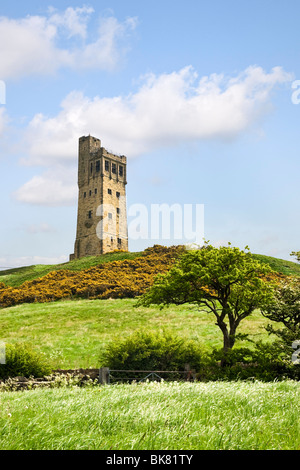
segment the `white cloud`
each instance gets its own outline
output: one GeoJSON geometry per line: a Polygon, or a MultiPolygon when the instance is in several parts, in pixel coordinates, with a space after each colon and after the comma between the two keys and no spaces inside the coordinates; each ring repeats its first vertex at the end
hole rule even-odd
{"type": "Polygon", "coordinates": [[[101,98],[97,96],[91,99],[78,92],[71,92],[61,104],[61,111],[56,117],[48,118],[41,114],[36,115],[29,124],[27,131],[29,154],[28,163],[43,165],[55,160],[76,161],[78,140],[81,135],[90,134],[100,137],[105,145],[129,156],[135,156],[159,146],[192,140],[211,139],[225,139],[234,138],[250,128],[269,109],[270,93],[275,86],[292,78],[278,66],[268,74],[259,67],[250,67],[236,77],[227,79],[222,76],[213,75],[199,79],[192,67],[187,67],[177,72],[159,76],[149,75],[137,92],[124,97],[101,98]]]}
{"type": "Polygon", "coordinates": [[[21,187],[13,194],[14,198],[21,202],[29,204],[52,207],[61,206],[71,206],[76,202],[77,194],[77,184],[76,171],[57,166],[54,167],[40,175],[35,176],[21,187]]]}
{"type": "Polygon", "coordinates": [[[280,67],[275,67],[268,73],[258,66],[248,68],[236,77],[230,78],[214,74],[208,77],[199,78],[192,67],[186,67],[178,72],[157,76],[151,75],[146,77],[138,90],[130,95],[105,98],[97,96],[92,99],[79,92],[71,92],[61,104],[61,111],[55,116],[50,118],[40,114],[35,115],[26,131],[26,143],[24,147],[28,148],[28,155],[22,164],[37,165],[52,169],[41,176],[37,176],[27,183],[17,192],[16,197],[24,202],[53,205],[61,203],[70,203],[75,200],[75,187],[69,180],[65,182],[65,174],[58,165],[71,165],[76,169],[78,154],[78,137],[90,134],[101,139],[106,148],[133,157],[162,146],[169,146],[207,139],[234,139],[259,123],[261,119],[270,108],[271,93],[275,86],[289,81],[293,78],[280,67]]]}
{"type": "Polygon", "coordinates": [[[69,7],[62,13],[54,13],[53,9],[49,11],[48,16],[29,16],[19,19],[12,19],[5,17],[0,17],[0,54],[1,58],[0,69],[0,76],[2,80],[27,76],[54,74],[60,67],[110,69],[116,65],[120,56],[124,51],[120,45],[125,38],[127,33],[136,27],[136,18],[127,19],[123,22],[118,21],[115,17],[102,18],[95,40],[88,42],[87,28],[90,17],[94,10],[88,7],[76,8],[69,7]],[[74,38],[79,39],[74,46],[74,38]],[[59,46],[59,42],[64,45],[59,46]]]}
{"type": "Polygon", "coordinates": [[[49,19],[49,23],[59,27],[65,32],[68,38],[70,38],[77,35],[83,38],[86,38],[87,32],[87,24],[89,20],[91,14],[94,13],[94,9],[91,7],[87,7],[85,6],[81,8],[79,7],[75,8],[69,7],[65,11],[61,13],[56,11],[58,10],[51,7],[49,9],[50,16],[49,19]]]}

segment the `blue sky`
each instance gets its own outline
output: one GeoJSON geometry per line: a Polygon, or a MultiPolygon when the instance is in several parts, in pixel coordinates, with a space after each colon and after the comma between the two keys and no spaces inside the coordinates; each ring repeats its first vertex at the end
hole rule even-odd
{"type": "MultiPolygon", "coordinates": [[[[79,136],[90,134],[100,138],[104,147],[128,157],[127,204],[130,224],[134,222],[134,207],[143,206],[150,215],[153,204],[204,206],[204,236],[217,246],[229,242],[243,249],[247,244],[252,252],[290,259],[291,251],[299,250],[299,141],[300,108],[295,80],[300,79],[299,0],[213,0],[157,1],[126,0],[84,2],[64,1],[2,1],[0,8],[0,79],[6,87],[5,101],[0,106],[0,159],[1,191],[0,268],[67,261],[73,250],[76,232],[77,186],[77,150],[79,136]]],[[[156,243],[169,244],[194,241],[173,237],[167,238],[129,238],[130,251],[141,250],[156,243]]]]}

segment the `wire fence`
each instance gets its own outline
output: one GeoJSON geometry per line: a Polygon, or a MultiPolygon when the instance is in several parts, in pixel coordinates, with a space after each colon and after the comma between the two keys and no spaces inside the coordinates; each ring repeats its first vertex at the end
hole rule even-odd
{"type": "Polygon", "coordinates": [[[105,367],[99,370],[99,379],[100,383],[104,384],[127,383],[151,381],[191,381],[195,380],[195,375],[194,371],[189,370],[181,371],[170,371],[136,370],[124,370],[110,369],[105,367]]]}

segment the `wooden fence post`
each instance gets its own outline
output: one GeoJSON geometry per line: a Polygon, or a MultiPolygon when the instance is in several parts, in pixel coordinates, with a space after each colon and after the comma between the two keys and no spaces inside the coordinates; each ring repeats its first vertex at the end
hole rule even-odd
{"type": "Polygon", "coordinates": [[[107,367],[103,367],[99,369],[99,383],[102,384],[108,384],[109,382],[109,368],[107,367]]]}

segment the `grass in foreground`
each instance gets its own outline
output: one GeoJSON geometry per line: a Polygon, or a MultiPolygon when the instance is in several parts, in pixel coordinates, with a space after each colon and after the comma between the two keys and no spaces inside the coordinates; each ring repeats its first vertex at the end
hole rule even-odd
{"type": "Polygon", "coordinates": [[[300,446],[300,386],[298,382],[287,381],[278,383],[221,382],[207,383],[153,383],[86,388],[40,389],[22,392],[4,392],[0,394],[0,450],[109,450],[162,450],[298,450],[300,446]]]}

